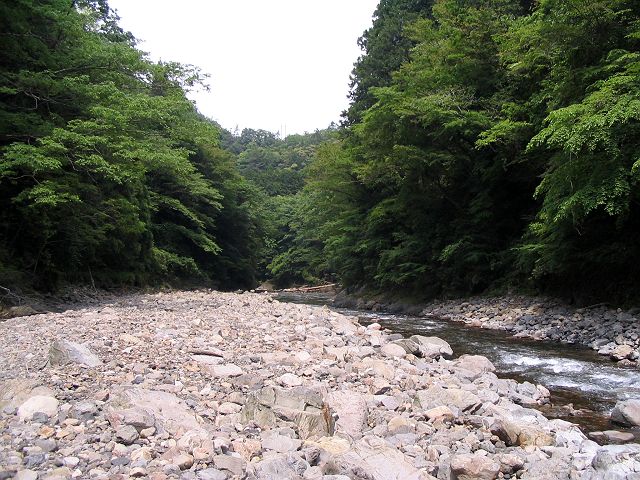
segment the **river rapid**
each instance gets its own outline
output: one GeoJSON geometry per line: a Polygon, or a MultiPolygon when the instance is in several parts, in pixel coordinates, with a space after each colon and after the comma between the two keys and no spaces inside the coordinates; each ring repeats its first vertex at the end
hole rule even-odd
{"type": "Polygon", "coordinates": [[[498,376],[544,385],[551,393],[551,405],[540,408],[547,417],[560,418],[577,424],[586,432],[615,429],[621,431],[630,431],[640,440],[640,429],[625,430],[609,422],[609,413],[617,401],[632,398],[640,398],[640,371],[635,367],[622,367],[602,357],[587,347],[544,341],[516,338],[502,331],[470,327],[461,323],[439,318],[392,314],[332,307],[332,297],[326,294],[312,293],[279,293],[276,298],[280,301],[316,305],[326,305],[341,313],[358,317],[362,325],[377,322],[391,331],[407,336],[415,334],[440,337],[450,344],[456,356],[467,354],[484,355],[494,364],[498,376]]]}

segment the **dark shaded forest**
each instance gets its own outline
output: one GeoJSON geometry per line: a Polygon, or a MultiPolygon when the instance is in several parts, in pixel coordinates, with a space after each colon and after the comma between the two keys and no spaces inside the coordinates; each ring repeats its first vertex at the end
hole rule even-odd
{"type": "Polygon", "coordinates": [[[1,3],[0,139],[0,286],[52,290],[63,284],[212,286],[218,288],[248,288],[267,278],[279,286],[336,281],[349,288],[401,293],[420,299],[498,291],[545,292],[578,301],[637,302],[640,280],[640,3],[633,0],[380,0],[372,27],[358,40],[363,52],[354,67],[348,92],[350,104],[339,126],[282,139],[270,132],[249,129],[233,134],[199,114],[186,95],[192,88],[206,88],[206,77],[194,66],[151,62],[136,46],[136,40],[121,28],[105,0],[22,0],[1,3]]]}

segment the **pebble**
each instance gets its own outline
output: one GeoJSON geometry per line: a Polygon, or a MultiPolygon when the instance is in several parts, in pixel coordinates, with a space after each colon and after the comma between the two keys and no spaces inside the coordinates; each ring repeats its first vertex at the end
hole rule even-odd
{"type": "MultiPolygon", "coordinates": [[[[406,478],[425,480],[436,478],[613,478],[619,470],[640,472],[640,449],[627,434],[615,431],[602,432],[604,441],[622,444],[599,446],[568,422],[549,420],[532,407],[549,402],[549,392],[544,387],[496,377],[491,361],[477,355],[456,358],[445,339],[416,336],[406,339],[375,324],[363,328],[355,318],[320,307],[281,303],[267,294],[201,291],[112,296],[64,311],[11,319],[0,324],[0,393],[0,430],[0,478],[37,479],[97,479],[204,480],[296,478],[332,480],[406,478]],[[59,359],[45,367],[34,359],[47,358],[52,347],[59,359]]],[[[592,332],[599,347],[633,362],[637,339],[634,316],[611,315],[613,337],[606,331],[592,332]]],[[[498,325],[507,315],[480,306],[442,303],[429,308],[458,310],[457,318],[476,319],[483,325],[498,325]]],[[[525,325],[529,332],[541,313],[533,305],[523,309],[511,325],[525,325]]],[[[615,417],[632,420],[634,401],[619,406],[615,417]]],[[[590,329],[589,311],[576,320],[590,329]]]]}

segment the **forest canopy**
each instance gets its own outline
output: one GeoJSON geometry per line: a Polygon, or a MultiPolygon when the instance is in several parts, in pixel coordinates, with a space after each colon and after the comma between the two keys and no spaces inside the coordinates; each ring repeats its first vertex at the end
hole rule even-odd
{"type": "Polygon", "coordinates": [[[640,2],[625,0],[380,0],[371,26],[358,41],[363,55],[355,62],[348,91],[350,102],[339,127],[283,138],[269,131],[248,129],[233,134],[199,114],[186,95],[193,88],[206,88],[206,77],[194,66],[148,60],[103,0],[20,0],[0,4],[2,48],[0,62],[0,285],[22,284],[49,289],[65,282],[92,282],[99,285],[190,284],[227,288],[248,287],[268,278],[280,286],[336,280],[345,286],[417,297],[456,296],[511,289],[569,296],[579,302],[595,299],[621,301],[638,299],[640,277],[640,2]]]}

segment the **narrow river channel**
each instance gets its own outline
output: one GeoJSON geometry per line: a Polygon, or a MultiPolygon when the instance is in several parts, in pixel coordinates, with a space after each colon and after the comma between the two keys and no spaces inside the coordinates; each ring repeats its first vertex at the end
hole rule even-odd
{"type": "MultiPolygon", "coordinates": [[[[640,398],[640,371],[633,367],[620,367],[586,347],[516,338],[504,332],[470,327],[461,323],[441,319],[337,308],[331,306],[332,298],[325,294],[310,294],[282,293],[277,296],[278,301],[329,306],[333,309],[345,314],[359,317],[361,324],[377,322],[391,331],[407,336],[416,334],[441,337],[450,344],[456,357],[463,354],[476,354],[486,356],[495,366],[497,376],[544,385],[552,392],[551,405],[540,408],[548,417],[564,419],[578,424],[586,432],[611,429],[624,430],[609,423],[609,414],[618,399],[640,398]],[[568,408],[570,403],[577,412],[568,408]]],[[[626,430],[631,432],[640,440],[640,430],[626,430]]]]}

